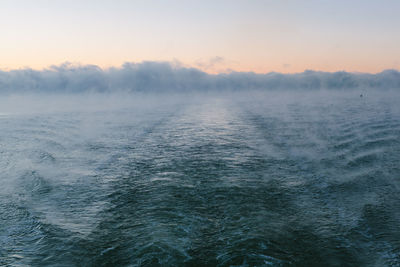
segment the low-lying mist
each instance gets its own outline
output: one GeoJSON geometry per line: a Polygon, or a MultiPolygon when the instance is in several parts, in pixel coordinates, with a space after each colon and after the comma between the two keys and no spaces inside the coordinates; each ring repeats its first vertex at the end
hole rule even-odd
{"type": "Polygon", "coordinates": [[[0,220],[0,266],[121,266],[140,265],[265,266],[317,266],[321,265],[360,266],[399,266],[399,176],[400,90],[396,86],[398,74],[395,70],[374,75],[307,72],[293,75],[236,73],[215,75],[159,63],[126,64],[122,68],[104,70],[91,66],[82,67],[62,66],[42,71],[24,70],[1,73],[0,116],[0,220]]]}
{"type": "Polygon", "coordinates": [[[143,62],[141,63],[125,63],[122,67],[102,69],[94,65],[75,65],[67,63],[42,70],[24,69],[5,71],[0,71],[0,94],[29,93],[71,93],[94,92],[140,92],[144,93],[157,92],[202,92],[229,91],[298,89],[313,90],[325,89],[331,90],[368,89],[400,89],[400,73],[395,70],[388,70],[375,74],[340,72],[331,73],[308,70],[302,73],[290,74],[273,73],[259,74],[248,72],[234,72],[218,74],[209,74],[198,69],[184,67],[178,63],[158,62],[143,62]]]}

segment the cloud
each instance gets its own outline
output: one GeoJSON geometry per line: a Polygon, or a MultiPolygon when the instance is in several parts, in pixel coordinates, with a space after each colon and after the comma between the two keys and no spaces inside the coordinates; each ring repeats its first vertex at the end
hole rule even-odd
{"type": "Polygon", "coordinates": [[[203,70],[207,71],[212,70],[217,66],[225,63],[225,59],[223,57],[217,56],[212,58],[211,58],[208,60],[198,60],[195,64],[195,66],[203,70]]]}
{"type": "MultiPolygon", "coordinates": [[[[178,63],[160,62],[144,62],[140,63],[126,63],[117,68],[102,69],[94,65],[75,65],[68,63],[56,66],[52,66],[44,70],[25,69],[6,71],[0,71],[0,93],[6,94],[19,93],[69,93],[92,92],[177,92],[200,91],[243,90],[255,89],[260,90],[299,90],[303,89],[310,90],[326,89],[339,90],[357,89],[361,88],[396,89],[400,88],[400,73],[395,70],[387,70],[377,74],[371,74],[340,72],[329,73],[308,70],[302,73],[292,74],[271,73],[263,74],[258,74],[250,72],[232,72],[213,75],[196,68],[190,68],[178,63]]],[[[224,59],[217,57],[210,61],[210,64],[217,64],[224,59]]]]}
{"type": "Polygon", "coordinates": [[[237,65],[238,62],[231,60],[229,60],[223,57],[217,56],[216,56],[206,60],[198,60],[194,65],[200,69],[207,72],[220,73],[225,73],[230,72],[230,70],[227,66],[237,65]]]}

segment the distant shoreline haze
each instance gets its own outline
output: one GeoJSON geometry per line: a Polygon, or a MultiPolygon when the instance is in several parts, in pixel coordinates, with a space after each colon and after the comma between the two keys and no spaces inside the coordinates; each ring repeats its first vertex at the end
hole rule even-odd
{"type": "Polygon", "coordinates": [[[396,70],[385,70],[377,74],[363,73],[355,73],[342,71],[336,72],[325,72],[308,70],[301,73],[285,74],[273,72],[264,74],[249,72],[235,72],[216,74],[209,74],[199,69],[185,67],[178,64],[166,62],[142,62],[140,63],[125,63],[121,67],[101,68],[95,65],[76,65],[67,63],[40,70],[35,70],[29,68],[5,71],[0,71],[0,94],[27,93],[70,93],[93,92],[164,92],[219,91],[231,90],[235,91],[252,90],[276,90],[305,89],[310,90],[328,89],[332,90],[367,89],[400,89],[400,72],[396,70]]]}

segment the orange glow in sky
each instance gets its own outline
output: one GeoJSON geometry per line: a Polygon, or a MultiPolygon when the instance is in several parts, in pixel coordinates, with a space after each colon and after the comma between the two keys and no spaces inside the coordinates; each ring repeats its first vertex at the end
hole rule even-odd
{"type": "Polygon", "coordinates": [[[400,69],[400,37],[398,33],[400,18],[395,10],[400,10],[400,2],[394,0],[372,1],[335,1],[313,0],[285,1],[261,0],[247,1],[243,0],[191,1],[165,0],[131,1],[120,0],[112,1],[51,1],[5,0],[0,3],[0,69],[7,70],[27,67],[41,69],[66,62],[97,65],[104,68],[121,65],[125,62],[158,61],[179,61],[184,65],[198,68],[210,73],[233,71],[252,71],[262,73],[274,71],[286,73],[301,72],[308,69],[324,71],[379,72],[385,69],[400,69]]]}

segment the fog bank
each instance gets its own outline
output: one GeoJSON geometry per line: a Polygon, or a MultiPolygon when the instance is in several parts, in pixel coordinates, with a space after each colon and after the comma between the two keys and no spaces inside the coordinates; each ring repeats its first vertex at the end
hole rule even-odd
{"type": "Polygon", "coordinates": [[[195,68],[188,68],[181,65],[165,62],[143,62],[141,63],[127,63],[117,68],[102,69],[94,65],[74,65],[67,63],[42,70],[25,69],[6,71],[0,71],[0,94],[27,93],[71,93],[94,92],[163,92],[220,91],[231,90],[235,91],[252,90],[285,90],[289,89],[308,90],[318,90],[322,89],[333,90],[368,89],[400,89],[400,72],[393,70],[388,70],[375,74],[340,72],[329,73],[308,70],[302,73],[290,74],[273,73],[259,74],[248,72],[235,72],[212,75],[195,68]]]}

